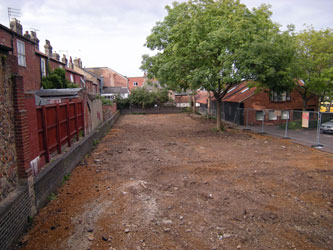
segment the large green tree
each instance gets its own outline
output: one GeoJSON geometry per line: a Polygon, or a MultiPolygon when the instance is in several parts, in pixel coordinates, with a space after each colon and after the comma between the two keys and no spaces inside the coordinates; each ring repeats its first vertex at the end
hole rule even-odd
{"type": "Polygon", "coordinates": [[[217,103],[217,129],[221,129],[221,101],[225,94],[235,85],[246,79],[257,80],[261,85],[277,91],[282,91],[292,87],[291,64],[294,52],[289,31],[282,33],[277,25],[270,20],[271,13],[268,7],[264,5],[251,11],[237,0],[197,0],[184,3],[174,3],[172,7],[167,7],[168,14],[162,22],[158,22],[147,39],[146,47],[159,52],[151,57],[144,55],[142,68],[148,71],[148,74],[155,77],[164,84],[172,88],[193,89],[203,88],[213,93],[217,103]]]}
{"type": "Polygon", "coordinates": [[[320,101],[324,101],[326,98],[330,99],[333,95],[333,29],[328,29],[316,31],[312,27],[300,32],[297,36],[297,74],[298,72],[297,79],[302,80],[301,84],[297,83],[296,89],[301,95],[303,99],[303,109],[306,109],[308,101],[316,96],[320,97],[320,101]]]}

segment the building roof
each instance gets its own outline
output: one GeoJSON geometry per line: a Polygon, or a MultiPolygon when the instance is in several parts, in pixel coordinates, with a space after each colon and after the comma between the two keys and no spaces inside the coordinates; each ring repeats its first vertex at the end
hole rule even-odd
{"type": "Polygon", "coordinates": [[[126,87],[108,87],[103,89],[103,94],[124,94],[129,93],[129,89],[126,87]]]}
{"type": "Polygon", "coordinates": [[[223,98],[222,101],[225,102],[233,102],[240,103],[244,101],[255,94],[256,87],[250,88],[249,89],[248,82],[244,81],[243,82],[231,88],[223,98]]]}
{"type": "Polygon", "coordinates": [[[73,98],[78,96],[78,93],[83,89],[81,88],[66,88],[64,89],[42,89],[35,92],[35,94],[41,97],[69,97],[73,98]]]}

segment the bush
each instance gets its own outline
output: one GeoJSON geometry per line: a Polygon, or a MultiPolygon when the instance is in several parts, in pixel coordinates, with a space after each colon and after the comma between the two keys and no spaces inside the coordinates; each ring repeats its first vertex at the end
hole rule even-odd
{"type": "Polygon", "coordinates": [[[149,92],[146,88],[142,87],[143,88],[137,88],[132,90],[131,94],[129,95],[128,99],[124,99],[118,98],[116,100],[120,108],[127,107],[131,105],[137,106],[142,108],[151,107],[155,105],[161,106],[163,104],[169,101],[168,92],[166,89],[149,92]]]}
{"type": "Polygon", "coordinates": [[[72,87],[77,87],[77,85],[75,84],[70,83],[67,79],[66,81],[66,72],[65,70],[61,68],[57,68],[52,72],[50,72],[48,76],[42,78],[42,85],[44,89],[60,89],[72,87]]]}
{"type": "Polygon", "coordinates": [[[114,103],[110,100],[105,98],[106,97],[101,97],[102,103],[102,105],[108,105],[112,106],[113,104],[114,103]]]}

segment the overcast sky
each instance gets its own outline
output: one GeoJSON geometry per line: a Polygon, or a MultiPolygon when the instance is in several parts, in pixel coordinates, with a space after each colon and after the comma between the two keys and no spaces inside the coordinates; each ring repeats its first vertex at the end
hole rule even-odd
{"type": "MultiPolygon", "coordinates": [[[[21,9],[21,17],[18,18],[23,26],[24,31],[33,28],[38,29],[37,35],[40,40],[40,50],[44,51],[43,47],[46,39],[50,40],[53,50],[61,54],[71,55],[73,59],[80,56],[84,67],[98,67],[107,66],[126,76],[140,76],[144,73],[139,69],[142,54],[150,52],[143,45],[152,28],[157,21],[161,21],[166,14],[165,5],[172,4],[173,0],[51,0],[0,0],[0,23],[8,27],[8,7],[21,9]]],[[[257,7],[262,3],[269,3],[272,7],[273,15],[272,20],[282,25],[295,24],[297,30],[304,29],[304,24],[311,25],[317,29],[333,27],[332,13],[333,9],[333,0],[240,0],[250,8],[257,7]]]]}

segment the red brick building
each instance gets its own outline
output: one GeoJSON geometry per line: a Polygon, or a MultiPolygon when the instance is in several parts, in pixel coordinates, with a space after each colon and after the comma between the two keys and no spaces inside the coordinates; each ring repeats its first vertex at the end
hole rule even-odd
{"type": "MultiPolygon", "coordinates": [[[[279,94],[272,91],[263,91],[257,92],[256,87],[250,88],[248,87],[248,83],[244,81],[229,90],[222,100],[222,105],[221,110],[226,120],[234,121],[233,120],[238,109],[244,109],[250,111],[249,120],[250,123],[257,123],[261,121],[263,116],[268,122],[273,123],[281,122],[284,116],[289,117],[289,110],[303,110],[303,101],[301,95],[295,90],[279,94]]],[[[311,111],[317,111],[318,109],[319,101],[318,96],[310,100],[307,105],[306,110],[311,111]]],[[[198,101],[201,107],[208,108],[209,102],[208,94],[207,91],[205,99],[202,92],[198,101]]],[[[212,96],[210,105],[212,110],[216,110],[216,100],[212,96]]]]}
{"type": "Polygon", "coordinates": [[[147,79],[147,78],[143,76],[141,77],[128,77],[128,87],[130,91],[135,88],[140,87],[142,87],[146,81],[147,79]]]}
{"type": "Polygon", "coordinates": [[[18,20],[14,19],[11,23],[11,29],[8,28],[0,24],[0,44],[8,47],[12,48],[11,54],[17,57],[18,62],[17,65],[17,73],[22,76],[23,76],[25,84],[24,85],[24,91],[29,91],[33,90],[40,89],[41,84],[40,67],[40,61],[38,57],[35,52],[39,45],[39,42],[34,32],[28,33],[23,34],[22,26],[18,20]]]}
{"type": "Polygon", "coordinates": [[[84,68],[87,70],[95,74],[95,75],[103,77],[103,88],[110,87],[129,87],[128,80],[128,78],[110,68],[106,67],[96,67],[94,68],[84,68]]]}

